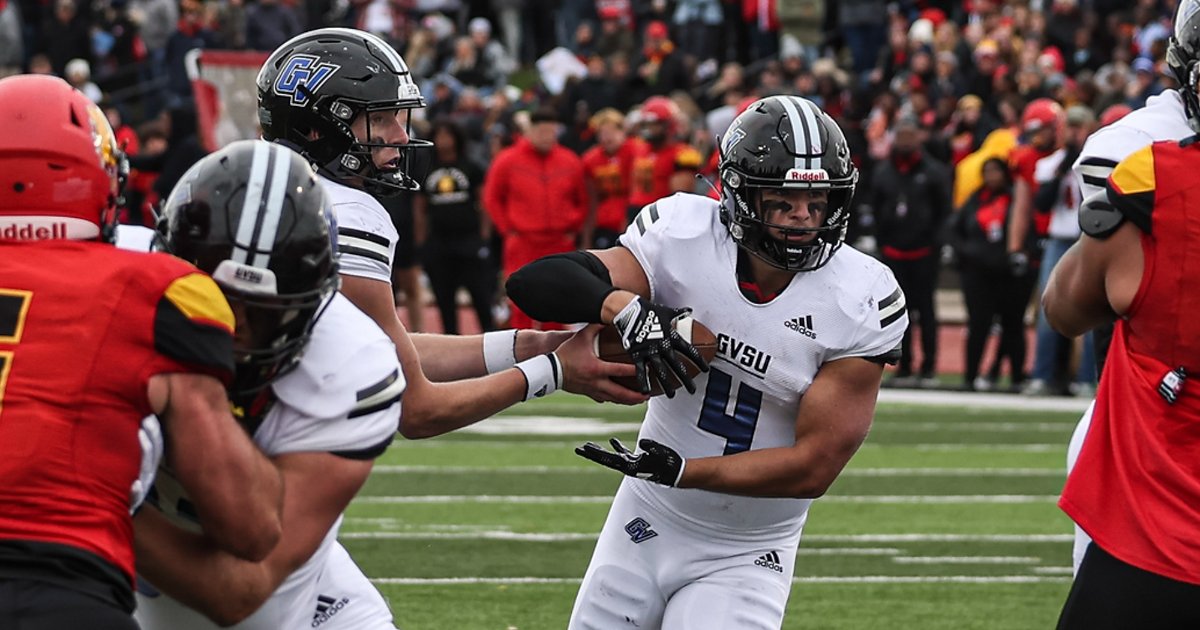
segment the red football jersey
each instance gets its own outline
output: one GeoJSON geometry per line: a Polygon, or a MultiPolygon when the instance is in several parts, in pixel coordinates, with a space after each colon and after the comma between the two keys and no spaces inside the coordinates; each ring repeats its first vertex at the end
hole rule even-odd
{"type": "Polygon", "coordinates": [[[1200,154],[1200,143],[1181,148],[1176,142],[1155,144],[1131,155],[1114,170],[1109,182],[1110,199],[1127,216],[1143,227],[1144,274],[1127,317],[1117,323],[1097,396],[1090,427],[1082,451],[1064,489],[1059,505],[1106,551],[1128,564],[1180,581],[1200,585],[1200,545],[1196,545],[1200,516],[1200,358],[1200,321],[1192,317],[1200,306],[1200,265],[1195,257],[1195,234],[1200,233],[1200,219],[1194,211],[1200,189],[1191,173],[1200,154]],[[1180,383],[1169,374],[1182,366],[1188,377],[1180,383]]]}
{"type": "MultiPolygon", "coordinates": [[[[1020,145],[1014,149],[1010,157],[1010,168],[1014,181],[1024,181],[1029,186],[1031,195],[1036,194],[1037,186],[1035,179],[1036,164],[1043,158],[1053,153],[1053,151],[1042,151],[1030,145],[1020,145]]],[[[1049,212],[1040,212],[1031,207],[1033,226],[1038,236],[1047,236],[1051,216],[1049,212]]]]}
{"type": "Polygon", "coordinates": [[[701,166],[702,158],[697,150],[687,144],[677,143],[669,143],[660,148],[656,149],[641,141],[634,159],[629,204],[640,208],[675,192],[670,186],[670,178],[677,172],[684,171],[694,174],[701,166]]]}
{"type": "Polygon", "coordinates": [[[614,154],[607,153],[602,146],[597,145],[586,151],[582,157],[586,175],[597,197],[597,214],[595,227],[620,232],[625,230],[629,200],[629,184],[632,176],[633,162],[638,147],[635,139],[627,139],[614,154]]]}
{"type": "Polygon", "coordinates": [[[0,540],[52,543],[91,553],[124,572],[131,580],[134,573],[129,489],[140,473],[141,451],[138,435],[141,419],[152,412],[147,399],[148,380],[157,373],[203,372],[227,380],[232,372],[233,314],[216,284],[189,264],[166,255],[129,252],[102,243],[59,240],[0,244],[0,540]]]}

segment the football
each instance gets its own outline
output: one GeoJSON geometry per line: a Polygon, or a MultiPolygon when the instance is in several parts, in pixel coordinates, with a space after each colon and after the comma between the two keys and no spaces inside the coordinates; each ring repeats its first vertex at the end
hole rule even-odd
{"type": "MultiPolygon", "coordinates": [[[[683,317],[676,322],[676,329],[683,339],[691,343],[699,352],[706,362],[711,362],[717,353],[717,339],[713,332],[701,323],[690,317],[683,317]]],[[[595,354],[604,361],[631,364],[633,360],[623,347],[619,333],[614,325],[604,326],[596,337],[595,346],[595,354]]],[[[623,386],[638,392],[639,386],[635,377],[624,377],[613,379],[623,386]]],[[[700,368],[683,356],[683,361],[687,374],[693,378],[700,373],[700,368]]],[[[650,396],[657,396],[664,393],[656,379],[652,377],[650,396]]],[[[669,372],[669,377],[678,389],[683,389],[674,374],[669,372]]]]}

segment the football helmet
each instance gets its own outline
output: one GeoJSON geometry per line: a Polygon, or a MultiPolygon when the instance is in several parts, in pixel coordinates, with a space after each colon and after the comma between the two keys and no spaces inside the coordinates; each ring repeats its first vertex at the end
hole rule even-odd
{"type": "Polygon", "coordinates": [[[281,145],[255,140],[237,141],[201,160],[187,171],[171,192],[159,220],[156,248],[184,259],[211,275],[225,294],[238,318],[235,342],[236,375],[230,391],[235,397],[256,392],[295,367],[315,322],[339,286],[330,204],[312,169],[303,157],[281,145]]]}
{"type": "Polygon", "coordinates": [[[1200,57],[1200,0],[1182,0],[1179,4],[1175,15],[1173,33],[1169,39],[1166,54],[1166,60],[1169,68],[1179,84],[1190,126],[1195,131],[1200,132],[1200,97],[1196,94],[1200,86],[1200,64],[1196,64],[1200,57]]]}
{"type": "Polygon", "coordinates": [[[1062,126],[1065,122],[1065,112],[1061,105],[1052,99],[1046,98],[1040,98],[1032,101],[1024,108],[1021,120],[1022,130],[1029,133],[1039,131],[1044,128],[1062,126]]]}
{"type": "Polygon", "coordinates": [[[639,110],[637,120],[638,124],[651,123],[662,123],[661,131],[656,131],[647,126],[642,126],[641,134],[643,139],[654,144],[660,144],[665,141],[674,139],[678,136],[679,124],[677,113],[678,109],[676,104],[667,97],[657,96],[648,98],[639,110]]]}
{"type": "Polygon", "coordinates": [[[346,28],[325,28],[304,33],[283,44],[270,55],[257,76],[258,116],[264,139],[286,142],[310,160],[323,175],[375,195],[389,196],[405,190],[419,190],[419,184],[410,173],[413,161],[410,154],[413,149],[432,147],[432,142],[412,138],[411,115],[406,127],[409,137],[408,144],[389,143],[371,134],[370,115],[364,138],[357,138],[350,127],[357,117],[372,112],[425,108],[425,102],[405,62],[391,46],[373,34],[346,28]],[[399,162],[380,169],[372,159],[372,149],[393,148],[400,152],[399,162]]]}
{"type": "Polygon", "coordinates": [[[844,135],[835,121],[809,100],[793,96],[773,96],[758,100],[737,116],[719,142],[718,172],[721,185],[720,217],[735,242],[745,251],[778,268],[790,271],[811,271],[825,265],[844,241],[848,225],[850,204],[859,175],[850,157],[850,150],[844,135]],[[761,190],[767,188],[795,188],[828,190],[828,204],[822,224],[815,228],[797,228],[768,223],[760,206],[761,190]],[[809,243],[798,244],[786,238],[816,233],[816,237],[809,243]],[[786,240],[776,239],[768,232],[772,228],[779,230],[786,240]]]}
{"type": "Polygon", "coordinates": [[[114,241],[118,220],[117,205],[127,165],[104,113],[85,96],[60,78],[42,75],[19,75],[0,79],[0,239],[38,240],[49,238],[114,241]]]}

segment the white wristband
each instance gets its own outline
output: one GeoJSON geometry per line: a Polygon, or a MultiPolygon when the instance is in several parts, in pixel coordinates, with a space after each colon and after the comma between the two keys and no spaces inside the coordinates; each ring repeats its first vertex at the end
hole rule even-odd
{"type": "Polygon", "coordinates": [[[552,393],[561,387],[563,376],[561,364],[554,353],[546,353],[516,364],[515,367],[522,372],[526,380],[526,394],[524,400],[543,397],[552,393]]]}
{"type": "Polygon", "coordinates": [[[516,365],[516,345],[517,329],[488,332],[483,334],[483,351],[486,369],[488,374],[500,372],[516,365]]]}

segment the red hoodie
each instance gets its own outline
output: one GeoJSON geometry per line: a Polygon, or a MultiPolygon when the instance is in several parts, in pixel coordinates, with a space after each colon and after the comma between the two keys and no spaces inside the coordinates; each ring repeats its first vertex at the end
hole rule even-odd
{"type": "Polygon", "coordinates": [[[559,235],[579,231],[583,223],[587,206],[583,163],[575,153],[558,144],[546,155],[538,153],[527,139],[520,138],[515,145],[500,152],[496,157],[485,179],[482,199],[486,210],[500,233],[506,236],[514,233],[534,235],[539,233],[559,235]]]}

